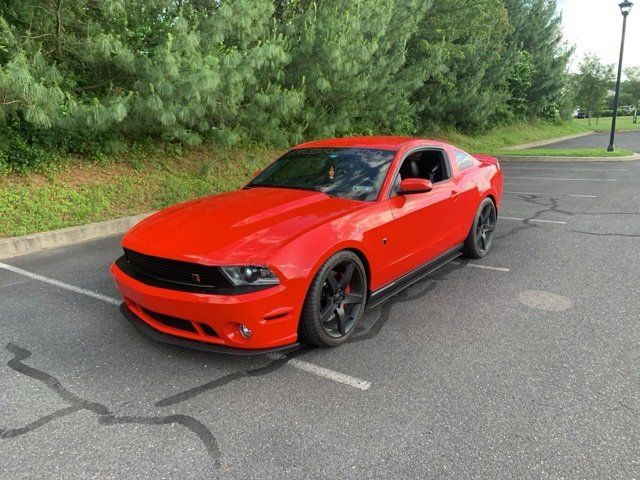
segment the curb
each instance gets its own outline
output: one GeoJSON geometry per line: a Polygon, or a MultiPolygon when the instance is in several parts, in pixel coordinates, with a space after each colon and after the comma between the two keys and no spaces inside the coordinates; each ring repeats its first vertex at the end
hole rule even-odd
{"type": "Polygon", "coordinates": [[[0,259],[3,259],[69,245],[112,235],[121,234],[151,214],[150,213],[143,214],[72,227],[22,236],[0,239],[0,259]]]}
{"type": "Polygon", "coordinates": [[[507,155],[496,155],[496,158],[501,162],[556,162],[560,163],[567,162],[565,163],[574,162],[603,162],[607,163],[614,162],[623,162],[640,160],[640,154],[635,154],[630,156],[616,157],[579,157],[545,156],[529,156],[507,155]]]}
{"type": "Polygon", "coordinates": [[[512,146],[508,147],[505,147],[501,150],[516,150],[532,148],[548,145],[568,140],[589,136],[599,132],[594,131],[585,132],[551,139],[542,140],[526,144],[512,146]]]}

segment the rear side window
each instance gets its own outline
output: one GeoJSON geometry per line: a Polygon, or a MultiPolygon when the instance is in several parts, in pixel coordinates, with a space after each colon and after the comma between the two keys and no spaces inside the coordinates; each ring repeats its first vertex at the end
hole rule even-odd
{"type": "Polygon", "coordinates": [[[455,149],[455,156],[458,168],[460,170],[468,168],[474,165],[473,157],[466,153],[455,149]]]}

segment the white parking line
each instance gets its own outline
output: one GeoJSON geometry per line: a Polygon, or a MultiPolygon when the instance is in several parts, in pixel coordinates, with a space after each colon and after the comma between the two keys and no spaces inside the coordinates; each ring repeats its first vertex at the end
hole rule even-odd
{"type": "Polygon", "coordinates": [[[72,285],[47,277],[0,262],[0,268],[32,279],[64,289],[118,306],[122,303],[122,301],[96,292],[91,291],[72,285]]]}
{"type": "MultiPolygon", "coordinates": [[[[70,291],[96,299],[113,305],[120,306],[122,301],[112,297],[88,290],[47,277],[7,264],[0,262],[0,268],[26,277],[31,279],[45,283],[70,291]]],[[[333,381],[347,385],[360,390],[368,390],[372,383],[335,371],[301,360],[295,358],[288,361],[287,364],[297,369],[323,377],[333,381]]],[[[267,356],[274,358],[282,358],[282,356],[272,355],[267,356]]]]}
{"type": "Polygon", "coordinates": [[[566,194],[558,194],[546,193],[524,192],[520,192],[504,191],[503,193],[507,194],[520,195],[534,195],[555,196],[559,196],[579,198],[599,198],[594,195],[588,195],[566,194]]]}
{"type": "MultiPolygon", "coordinates": [[[[468,263],[464,266],[475,268],[495,271],[504,272],[510,272],[510,268],[498,267],[490,266],[473,263],[468,263]]],[[[459,265],[463,262],[455,261],[450,262],[453,264],[459,265]]]]}
{"type": "Polygon", "coordinates": [[[467,267],[471,267],[481,269],[503,272],[510,272],[509,268],[500,267],[496,267],[490,266],[471,263],[467,265],[467,267]]]}
{"type": "Polygon", "coordinates": [[[594,178],[590,179],[580,178],[574,178],[552,177],[524,177],[516,176],[512,177],[510,176],[506,176],[505,179],[516,179],[537,180],[541,180],[564,181],[586,181],[609,182],[614,182],[618,179],[610,179],[594,178]]]}
{"type": "Polygon", "coordinates": [[[528,219],[516,217],[510,217],[500,216],[499,219],[506,220],[518,221],[522,221],[527,220],[531,222],[543,223],[556,224],[567,224],[567,222],[559,221],[544,220],[538,219],[528,219]]]}
{"type": "MultiPolygon", "coordinates": [[[[326,378],[335,382],[343,384],[363,391],[368,390],[371,386],[370,382],[363,380],[329,369],[296,358],[292,358],[286,364],[306,372],[314,374],[318,376],[326,378]]],[[[276,359],[277,358],[282,358],[282,355],[274,354],[268,355],[268,357],[276,359]]]]}

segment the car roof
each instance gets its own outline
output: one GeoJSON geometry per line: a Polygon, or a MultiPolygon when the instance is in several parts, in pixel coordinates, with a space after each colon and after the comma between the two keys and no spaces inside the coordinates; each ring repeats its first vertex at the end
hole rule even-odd
{"type": "Polygon", "coordinates": [[[412,137],[392,136],[361,136],[359,137],[351,137],[335,138],[312,141],[298,145],[293,149],[310,148],[369,148],[395,151],[408,144],[443,147],[447,144],[437,141],[412,137]]]}

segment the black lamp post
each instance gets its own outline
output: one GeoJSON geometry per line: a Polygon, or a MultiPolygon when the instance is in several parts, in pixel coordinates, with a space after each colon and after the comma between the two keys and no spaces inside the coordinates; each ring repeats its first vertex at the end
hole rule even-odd
{"type": "Polygon", "coordinates": [[[628,0],[625,0],[619,4],[620,9],[623,16],[623,23],[622,36],[618,68],[616,85],[613,109],[613,114],[610,138],[609,146],[608,146],[607,151],[612,152],[614,151],[614,145],[617,117],[617,113],[619,101],[623,59],[627,17],[631,10],[633,3],[628,0]]]}

